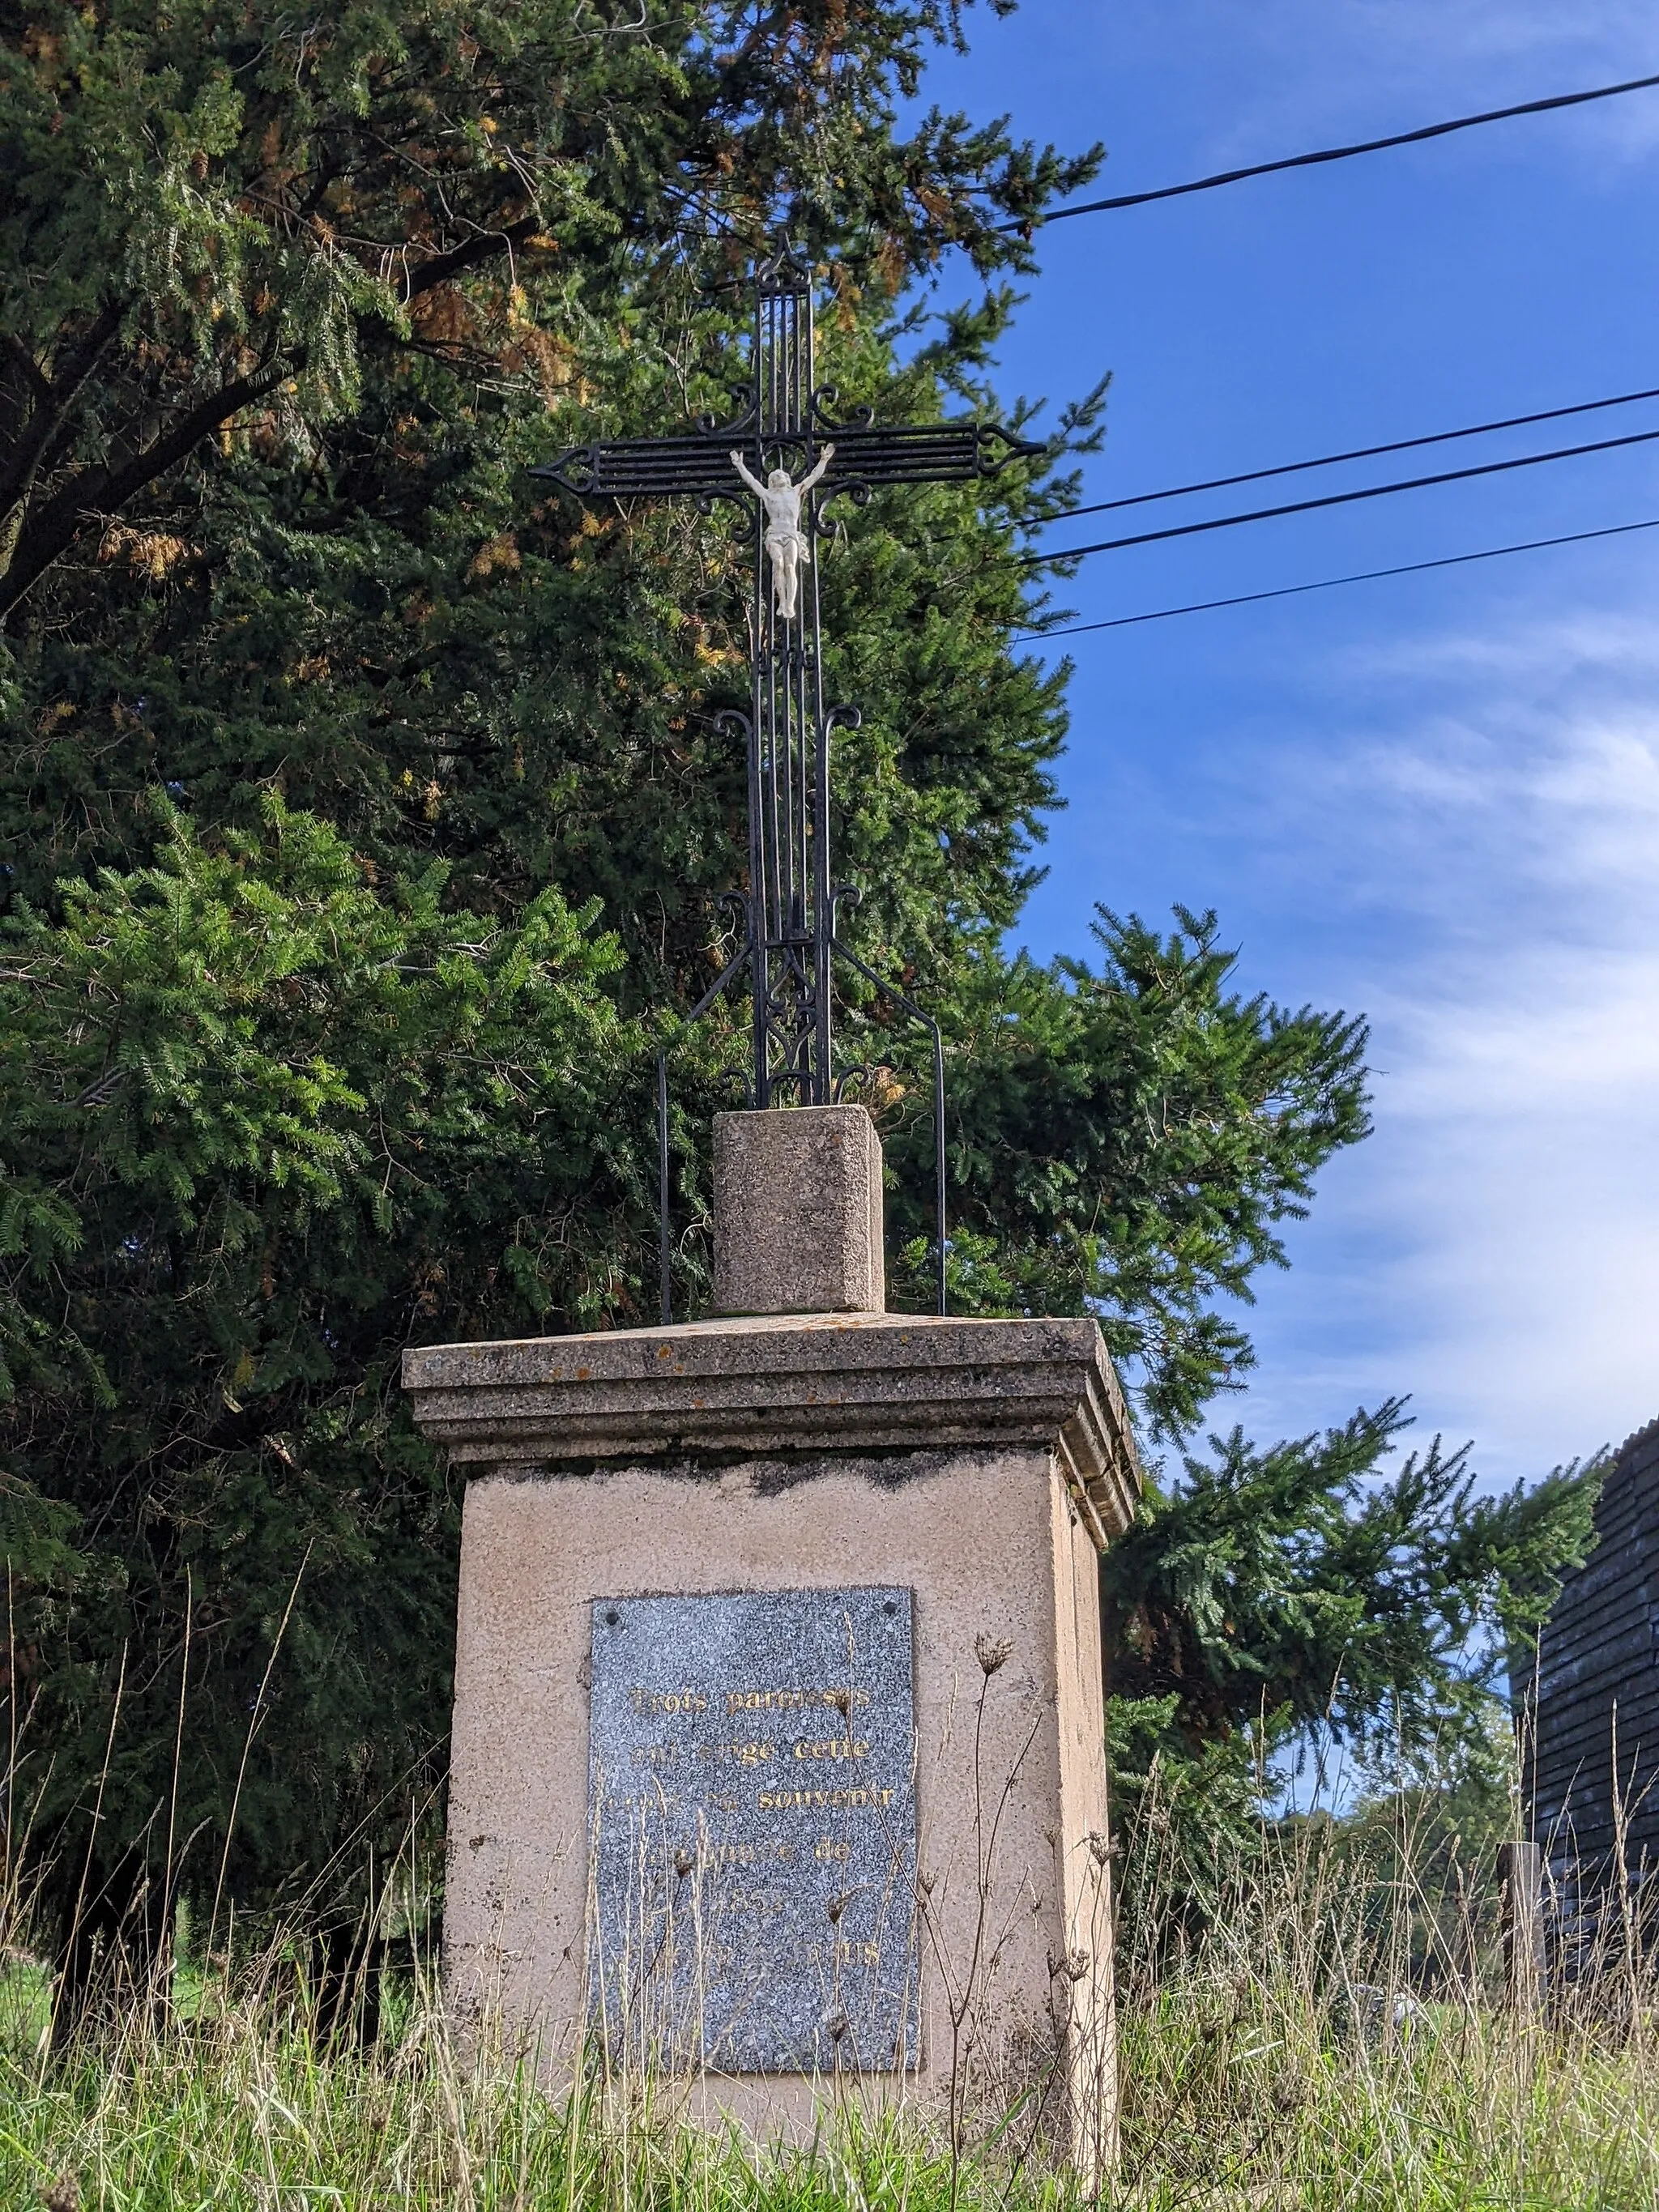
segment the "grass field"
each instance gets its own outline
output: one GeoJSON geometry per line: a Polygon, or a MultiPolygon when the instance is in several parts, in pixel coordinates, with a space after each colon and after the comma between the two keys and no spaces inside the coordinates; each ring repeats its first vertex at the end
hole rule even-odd
{"type": "MultiPolygon", "coordinates": [[[[1104,2201],[1134,2208],[1659,2208],[1659,2008],[1650,1974],[1617,1942],[1535,2016],[1506,2003],[1490,1894],[1443,1876],[1433,1894],[1408,1864],[1328,1850],[1304,1836],[1268,1846],[1211,1886],[1204,1925],[1167,1864],[1132,1868],[1141,1894],[1187,1899],[1182,1911],[1126,1917],[1121,1965],[1121,2161],[1104,2201]]],[[[40,1970],[19,1960],[0,1986],[0,2207],[46,2203],[161,2212],[343,2206],[355,2212],[790,2212],[1069,2205],[1075,2185],[1011,2148],[1017,2129],[951,2149],[925,2109],[872,2123],[828,2091],[817,2141],[785,2152],[697,2132],[678,2118],[675,2082],[598,2086],[580,2099],[548,2098],[511,2067],[472,2065],[452,2044],[430,1991],[406,1985],[380,2041],[368,2050],[323,2043],[292,1963],[270,1946],[228,1976],[180,1978],[158,2008],[129,2007],[58,2057],[45,2047],[48,1993],[40,1970]]]]}

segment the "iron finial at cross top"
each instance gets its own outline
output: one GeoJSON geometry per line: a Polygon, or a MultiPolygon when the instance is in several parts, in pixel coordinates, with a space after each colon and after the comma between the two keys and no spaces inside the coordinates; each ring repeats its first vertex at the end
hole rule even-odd
{"type": "Polygon", "coordinates": [[[705,416],[690,433],[585,444],[531,471],[585,499],[690,497],[707,511],[716,499],[739,501],[754,511],[750,712],[743,717],[748,755],[749,868],[744,945],[720,988],[747,969],[753,994],[752,1103],[830,1103],[834,1094],[830,967],[836,954],[836,903],[848,894],[832,883],[828,769],[833,729],[856,724],[854,711],[823,706],[816,540],[828,533],[823,507],[837,496],[864,505],[879,486],[974,481],[994,475],[1013,456],[1040,453],[1042,446],[979,422],[878,427],[867,406],[837,422],[835,388],[816,383],[812,289],[809,269],[785,246],[755,270],[753,333],[744,410],[722,424],[705,416]]]}

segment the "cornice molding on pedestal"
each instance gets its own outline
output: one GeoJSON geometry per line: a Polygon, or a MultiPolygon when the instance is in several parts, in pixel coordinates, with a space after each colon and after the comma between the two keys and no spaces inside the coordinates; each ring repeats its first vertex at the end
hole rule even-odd
{"type": "Polygon", "coordinates": [[[402,1369],[420,1429],[459,1463],[524,1468],[712,1452],[833,1454],[951,1449],[1042,1449],[1058,1456],[1095,1542],[1102,1547],[1127,1527],[1143,1480],[1123,1400],[1097,1324],[1091,1319],[975,1320],[872,1313],[734,1318],[669,1328],[410,1349],[402,1369]]]}

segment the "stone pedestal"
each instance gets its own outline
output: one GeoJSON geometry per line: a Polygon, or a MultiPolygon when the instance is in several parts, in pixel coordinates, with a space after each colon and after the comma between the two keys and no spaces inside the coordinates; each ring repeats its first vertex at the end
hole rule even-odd
{"type": "Polygon", "coordinates": [[[884,1305],[881,1147],[871,1115],[861,1105],[846,1105],[792,1110],[727,1112],[714,1116],[714,1306],[720,1315],[881,1310],[884,1305]]]}
{"type": "Polygon", "coordinates": [[[664,2011],[657,2026],[696,2112],[729,2113],[762,2134],[808,2132],[822,2100],[839,2094],[998,2112],[1025,2091],[1055,2146],[1093,2172],[1110,2153],[1115,2105],[1110,1914],[1097,1555],[1129,1516],[1139,1475],[1120,1394],[1092,1321],[963,1321],[861,1313],[746,1316],[670,1328],[410,1351],[404,1367],[421,1427],[466,1467],[445,1930],[447,1990],[456,2011],[534,2038],[544,2068],[568,2069],[586,2034],[626,2055],[651,2039],[623,2015],[653,1982],[703,1993],[719,2019],[702,2064],[664,2011]],[[618,1833],[597,1820],[640,1820],[638,1910],[613,1896],[618,1833]],[[778,1596],[774,1642],[735,1659],[731,1638],[778,1596]],[[622,1913],[633,1948],[622,1968],[598,1960],[596,1931],[622,1913]],[[762,2070],[767,2036],[795,2050],[791,2071],[762,2070]],[[754,2032],[732,2023],[738,1981],[756,2003],[754,2032]],[[813,1604],[833,1617],[829,1643],[811,1644],[813,1604]],[[870,1645],[887,1635],[908,1683],[870,1645]]]}

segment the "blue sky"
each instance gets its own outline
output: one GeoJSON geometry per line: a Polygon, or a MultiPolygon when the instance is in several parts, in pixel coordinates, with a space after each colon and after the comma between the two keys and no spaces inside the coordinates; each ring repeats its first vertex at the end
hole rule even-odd
{"type": "MultiPolygon", "coordinates": [[[[1290,1230],[1291,1272],[1265,1282],[1253,1317],[1261,1369],[1236,1411],[1259,1437],[1322,1426],[1390,1391],[1410,1392],[1421,1432],[1472,1438],[1483,1479],[1506,1482],[1622,1437],[1659,1407],[1659,537],[1656,532],[1072,640],[1073,728],[1042,885],[1022,932],[1038,953],[1084,949],[1093,901],[1161,917],[1175,901],[1218,908],[1248,988],[1367,1013],[1373,1024],[1377,1135],[1326,1170],[1312,1218],[1290,1230]]],[[[1062,399],[1113,371],[1106,449],[1088,465],[1088,498],[1103,498],[1659,384],[1659,91],[1052,229],[1001,366],[1002,391],[1062,399]]],[[[1097,192],[1119,192],[1659,69],[1659,16],[1626,0],[1579,0],[1573,9],[1506,0],[1030,0],[1008,21],[969,13],[970,54],[934,68],[932,95],[1067,147],[1103,138],[1110,155],[1097,192]]],[[[1659,447],[1636,449],[1090,561],[1064,597],[1084,621],[1659,514],[1659,447]]],[[[1431,468],[1659,424],[1650,406],[1454,449],[1431,468]]],[[[1419,472],[1408,456],[1303,481],[1285,496],[1419,472]]]]}

